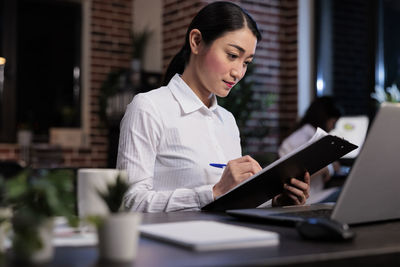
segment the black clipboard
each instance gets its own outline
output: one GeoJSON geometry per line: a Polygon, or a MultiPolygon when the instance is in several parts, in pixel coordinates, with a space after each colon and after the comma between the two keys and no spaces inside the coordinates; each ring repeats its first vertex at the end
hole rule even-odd
{"type": "Polygon", "coordinates": [[[255,208],[269,200],[283,191],[283,184],[293,177],[303,180],[304,174],[307,170],[311,175],[314,173],[345,155],[358,147],[350,142],[336,136],[327,135],[285,158],[281,158],[267,166],[261,171],[210,203],[203,207],[202,210],[207,211],[224,211],[230,209],[236,209],[255,208]]]}

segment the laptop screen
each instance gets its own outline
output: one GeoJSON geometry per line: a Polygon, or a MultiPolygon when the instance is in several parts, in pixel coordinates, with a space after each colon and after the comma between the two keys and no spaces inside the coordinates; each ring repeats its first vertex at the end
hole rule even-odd
{"type": "Polygon", "coordinates": [[[392,104],[384,103],[380,108],[369,130],[368,135],[360,152],[343,187],[332,216],[333,219],[350,224],[355,223],[360,223],[400,218],[400,194],[398,193],[400,186],[400,182],[399,175],[400,171],[399,158],[400,144],[399,140],[400,132],[400,104],[392,104]]]}

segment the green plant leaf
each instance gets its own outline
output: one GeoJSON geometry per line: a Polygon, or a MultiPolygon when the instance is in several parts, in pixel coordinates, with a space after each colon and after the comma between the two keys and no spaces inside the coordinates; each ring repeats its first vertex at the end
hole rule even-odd
{"type": "Polygon", "coordinates": [[[84,220],[90,224],[96,226],[94,227],[99,228],[104,221],[104,217],[103,216],[95,215],[90,215],[84,218],[84,220]]]}
{"type": "Polygon", "coordinates": [[[148,41],[153,33],[148,29],[146,28],[143,30],[138,32],[132,31],[131,35],[132,45],[132,58],[143,60],[143,58],[148,41]]]}
{"type": "Polygon", "coordinates": [[[128,190],[129,186],[125,180],[123,179],[121,175],[118,175],[117,179],[116,179],[115,183],[111,183],[107,185],[107,190],[98,192],[101,197],[105,202],[108,208],[111,213],[115,213],[119,212],[122,205],[124,195],[127,190],[128,190]]]}

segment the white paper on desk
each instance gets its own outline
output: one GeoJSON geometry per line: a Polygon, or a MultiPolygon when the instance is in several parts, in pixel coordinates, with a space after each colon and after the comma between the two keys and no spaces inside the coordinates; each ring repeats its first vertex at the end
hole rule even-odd
{"type": "Polygon", "coordinates": [[[205,221],[198,220],[194,221],[150,224],[140,226],[141,233],[145,236],[169,242],[199,251],[228,249],[252,247],[269,246],[279,244],[279,235],[275,232],[254,229],[246,227],[227,224],[214,221],[205,221]]]}
{"type": "Polygon", "coordinates": [[[66,235],[55,235],[53,238],[53,244],[54,246],[75,247],[92,246],[96,246],[98,242],[97,234],[93,232],[87,232],[85,233],[73,233],[66,235]]]}
{"type": "Polygon", "coordinates": [[[96,246],[98,242],[97,233],[93,231],[86,230],[69,226],[66,218],[62,217],[56,217],[54,222],[53,243],[54,246],[80,247],[85,246],[96,246]]]}
{"type": "MultiPolygon", "coordinates": [[[[77,228],[69,226],[66,219],[62,217],[56,217],[54,221],[54,226],[52,244],[55,246],[72,247],[95,246],[98,244],[98,240],[97,233],[92,231],[82,231],[82,229],[77,228]]],[[[12,244],[10,235],[7,235],[4,241],[4,246],[6,249],[11,248],[12,244]]]]}

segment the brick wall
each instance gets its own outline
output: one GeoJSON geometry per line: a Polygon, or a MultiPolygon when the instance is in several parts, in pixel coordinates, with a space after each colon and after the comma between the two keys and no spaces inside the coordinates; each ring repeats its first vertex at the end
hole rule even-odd
{"type": "Polygon", "coordinates": [[[206,4],[205,1],[199,0],[165,0],[163,6],[163,18],[162,22],[163,26],[162,32],[163,38],[163,65],[164,73],[173,56],[177,53],[184,43],[185,36],[186,30],[192,19],[198,11],[202,7],[206,4]]]}
{"type": "Polygon", "coordinates": [[[248,151],[252,154],[276,153],[283,134],[294,124],[297,118],[297,0],[292,0],[280,1],[276,0],[262,1],[264,0],[241,1],[244,8],[246,8],[257,22],[262,33],[263,39],[258,45],[257,49],[255,62],[256,66],[254,75],[255,85],[255,89],[261,96],[270,95],[275,96],[275,102],[265,110],[261,110],[255,113],[253,121],[249,122],[248,126],[253,127],[255,132],[260,127],[268,127],[268,134],[263,138],[254,138],[249,144],[248,151]]]}
{"type": "MultiPolygon", "coordinates": [[[[89,102],[89,121],[90,126],[89,130],[90,140],[89,146],[85,148],[62,148],[62,166],[69,167],[107,167],[108,147],[108,130],[99,117],[99,101],[100,87],[110,71],[119,68],[128,68],[130,63],[131,56],[130,54],[131,50],[130,32],[132,24],[131,12],[132,6],[132,0],[92,0],[91,9],[91,16],[90,43],[91,49],[90,54],[91,58],[90,73],[91,79],[90,83],[89,102]]],[[[0,144],[0,160],[20,160],[20,147],[16,144],[0,144]]]]}
{"type": "MultiPolygon", "coordinates": [[[[89,162],[91,166],[102,167],[107,166],[108,131],[105,127],[99,116],[99,98],[100,88],[110,71],[116,70],[122,68],[128,68],[131,60],[131,42],[130,35],[132,24],[132,0],[116,0],[112,1],[104,0],[92,0],[91,43],[91,81],[90,104],[90,158],[89,162]]],[[[83,156],[89,150],[81,150],[76,156],[83,156]]],[[[75,159],[71,156],[71,164],[74,164],[75,159]]]]}
{"type": "MultiPolygon", "coordinates": [[[[255,112],[247,127],[256,131],[261,127],[269,129],[268,134],[262,138],[254,138],[249,140],[247,150],[249,154],[253,155],[270,153],[275,154],[283,133],[295,123],[297,116],[297,0],[238,0],[233,2],[240,4],[249,11],[257,22],[264,38],[258,45],[255,61],[256,66],[253,78],[255,83],[254,90],[260,96],[273,94],[277,96],[276,101],[268,109],[255,112]]],[[[130,58],[130,47],[129,30],[131,26],[131,18],[132,0],[92,0],[91,35],[91,56],[90,121],[90,144],[89,148],[73,149],[63,149],[64,165],[72,167],[107,167],[107,161],[108,131],[102,123],[98,114],[99,110],[99,90],[108,73],[113,69],[129,67],[130,58]]],[[[171,59],[183,44],[186,29],[191,20],[201,7],[212,1],[208,0],[164,0],[163,5],[163,62],[164,70],[171,59]]],[[[17,145],[0,145],[0,159],[18,159],[19,149],[17,145]]]]}
{"type": "Polygon", "coordinates": [[[20,157],[20,151],[19,146],[18,146],[14,144],[0,144],[0,160],[9,160],[18,161],[20,157]]]}
{"type": "MultiPolygon", "coordinates": [[[[268,109],[255,112],[252,120],[246,126],[256,131],[260,130],[259,127],[268,127],[268,134],[262,138],[254,138],[248,141],[246,151],[253,155],[271,153],[275,156],[281,137],[295,122],[297,118],[297,0],[238,0],[233,2],[238,3],[248,11],[257,22],[263,36],[263,40],[258,45],[254,62],[256,66],[253,77],[255,82],[254,89],[259,96],[276,95],[276,101],[268,109]]],[[[165,69],[171,59],[183,45],[185,32],[191,20],[200,8],[211,1],[200,0],[196,1],[185,0],[181,1],[173,0],[168,0],[164,2],[163,25],[163,39],[164,53],[163,64],[165,69]]]]}

